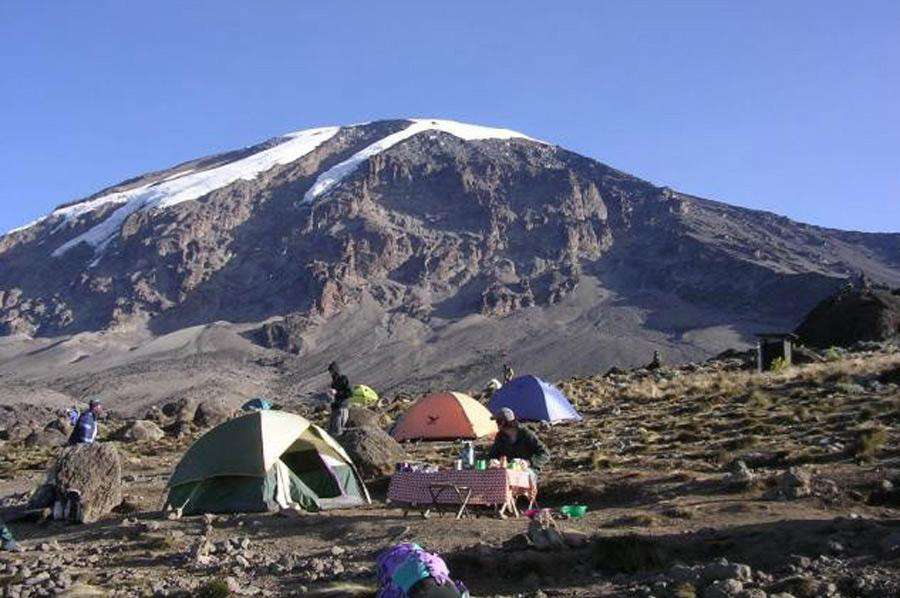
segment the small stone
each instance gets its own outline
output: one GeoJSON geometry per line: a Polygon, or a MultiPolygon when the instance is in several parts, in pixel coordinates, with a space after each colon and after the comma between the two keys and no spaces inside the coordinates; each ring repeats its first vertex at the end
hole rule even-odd
{"type": "Polygon", "coordinates": [[[27,587],[31,587],[42,583],[50,579],[51,577],[49,573],[44,571],[31,576],[24,580],[24,585],[27,587]]]}
{"type": "Polygon", "coordinates": [[[703,591],[703,598],[727,598],[735,596],[743,591],[743,584],[736,579],[717,580],[703,591]]]}
{"type": "Polygon", "coordinates": [[[346,549],[340,546],[335,545],[331,548],[330,553],[334,556],[340,556],[346,553],[346,549]]]}

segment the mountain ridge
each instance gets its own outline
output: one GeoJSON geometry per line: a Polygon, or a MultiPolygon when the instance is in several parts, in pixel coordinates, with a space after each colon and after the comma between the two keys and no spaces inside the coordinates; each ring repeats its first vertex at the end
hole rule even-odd
{"type": "MultiPolygon", "coordinates": [[[[133,347],[195,327],[224,322],[233,327],[230,349],[246,355],[259,351],[291,355],[285,376],[298,384],[328,357],[353,359],[358,372],[390,387],[416,376],[440,384],[454,379],[474,384],[506,353],[552,375],[571,375],[598,365],[633,365],[657,348],[677,360],[696,359],[750,339],[754,329],[790,328],[816,303],[860,272],[890,285],[900,285],[900,234],[846,232],[798,223],[772,213],[745,209],[659,187],[592,159],[512,131],[433,119],[381,121],[327,129],[327,138],[278,162],[283,146],[309,130],[136,177],[105,190],[111,201],[100,193],[64,206],[33,226],[0,237],[0,335],[26,334],[42,347],[49,339],[73,339],[86,332],[131,336],[133,347]],[[389,345],[398,359],[359,351],[381,351],[389,345]]],[[[105,362],[92,340],[77,365],[102,372],[105,362]]]]}

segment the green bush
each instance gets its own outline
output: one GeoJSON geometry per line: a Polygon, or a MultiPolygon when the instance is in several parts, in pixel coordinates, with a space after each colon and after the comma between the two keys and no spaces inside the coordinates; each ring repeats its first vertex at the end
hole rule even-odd
{"type": "Polygon", "coordinates": [[[778,357],[773,360],[770,367],[770,370],[775,373],[779,373],[784,371],[788,369],[789,367],[787,360],[782,357],[778,357]]]}
{"type": "Polygon", "coordinates": [[[227,582],[221,579],[217,579],[206,582],[198,588],[194,595],[197,598],[226,598],[232,595],[227,583],[227,582]]]}

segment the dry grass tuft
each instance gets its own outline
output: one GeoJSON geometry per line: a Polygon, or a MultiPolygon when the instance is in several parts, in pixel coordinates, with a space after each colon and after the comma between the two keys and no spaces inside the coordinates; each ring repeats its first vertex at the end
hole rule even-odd
{"type": "Polygon", "coordinates": [[[858,458],[868,460],[874,459],[878,451],[883,448],[887,440],[887,430],[880,427],[870,427],[858,430],[854,448],[854,455],[858,458]]]}

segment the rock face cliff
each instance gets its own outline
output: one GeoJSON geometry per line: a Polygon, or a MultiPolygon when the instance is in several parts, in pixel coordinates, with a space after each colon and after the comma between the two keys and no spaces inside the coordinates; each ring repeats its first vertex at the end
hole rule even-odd
{"type": "MultiPolygon", "coordinates": [[[[361,309],[387,336],[402,328],[420,341],[441,346],[454,324],[478,317],[480,322],[521,321],[514,318],[568,305],[582,313],[626,305],[650,309],[632,321],[610,323],[606,332],[620,336],[644,326],[660,330],[673,346],[683,341],[699,351],[717,348],[701,339],[683,337],[693,329],[743,318],[764,325],[788,326],[858,271],[887,284],[900,285],[900,235],[840,232],[797,223],[772,214],[746,210],[660,188],[591,159],[511,131],[433,120],[394,120],[297,132],[247,149],[195,161],[136,178],[59,209],[38,222],[0,237],[0,333],[59,338],[87,332],[141,330],[154,337],[220,320],[248,327],[242,334],[260,345],[308,356],[325,349],[317,329],[361,309]],[[668,314],[664,297],[679,302],[668,314]]],[[[530,334],[542,334],[549,349],[565,342],[552,318],[532,323],[530,334]]],[[[487,339],[477,351],[516,340],[503,341],[487,339]]],[[[341,356],[348,351],[331,341],[328,350],[341,356]]],[[[339,334],[353,337],[346,324],[339,334]]]]}

